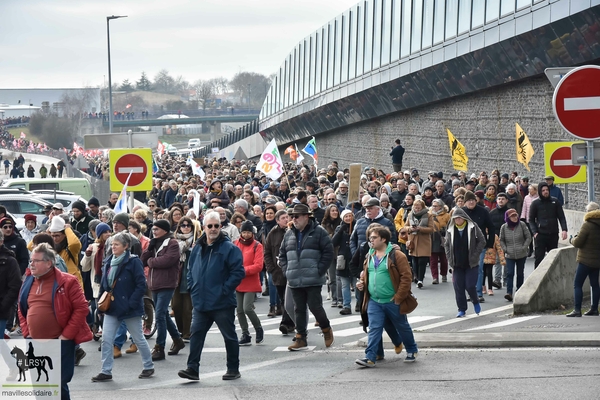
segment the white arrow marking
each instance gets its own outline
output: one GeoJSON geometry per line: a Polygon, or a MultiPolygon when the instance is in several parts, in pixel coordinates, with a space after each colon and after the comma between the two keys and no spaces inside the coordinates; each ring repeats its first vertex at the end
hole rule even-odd
{"type": "Polygon", "coordinates": [[[593,110],[600,109],[600,96],[594,97],[586,97],[564,98],[564,110],[566,111],[589,110],[593,110]]]}
{"type": "Polygon", "coordinates": [[[554,166],[573,166],[572,160],[555,160],[554,162],[554,166]]]}
{"type": "Polygon", "coordinates": [[[121,167],[117,169],[120,174],[127,174],[131,173],[133,174],[138,173],[142,173],[144,172],[144,168],[142,167],[121,167]]]}

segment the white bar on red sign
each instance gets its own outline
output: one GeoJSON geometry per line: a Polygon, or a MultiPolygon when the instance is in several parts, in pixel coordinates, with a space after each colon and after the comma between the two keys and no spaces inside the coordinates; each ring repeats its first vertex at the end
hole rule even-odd
{"type": "Polygon", "coordinates": [[[567,111],[590,110],[600,109],[600,97],[596,96],[597,97],[587,97],[565,98],[564,101],[564,110],[567,111]]]}

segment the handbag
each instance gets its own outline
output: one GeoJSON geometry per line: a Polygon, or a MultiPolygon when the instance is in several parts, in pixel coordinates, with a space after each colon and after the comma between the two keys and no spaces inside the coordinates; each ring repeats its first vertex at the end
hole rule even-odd
{"type": "Polygon", "coordinates": [[[409,314],[414,311],[417,307],[418,305],[417,298],[413,295],[411,291],[409,291],[409,293],[406,297],[400,304],[400,313],[403,314],[409,314]]]}
{"type": "Polygon", "coordinates": [[[413,240],[408,240],[406,243],[406,247],[409,252],[413,252],[415,249],[415,244],[413,240]]]}
{"type": "Polygon", "coordinates": [[[337,257],[336,266],[336,270],[344,270],[346,267],[346,263],[344,255],[338,255],[337,257]]]}
{"type": "Polygon", "coordinates": [[[112,301],[114,300],[113,291],[115,287],[117,279],[117,276],[115,276],[112,286],[110,290],[111,291],[105,291],[101,296],[98,301],[97,310],[103,313],[104,313],[108,311],[110,307],[112,301]]]}

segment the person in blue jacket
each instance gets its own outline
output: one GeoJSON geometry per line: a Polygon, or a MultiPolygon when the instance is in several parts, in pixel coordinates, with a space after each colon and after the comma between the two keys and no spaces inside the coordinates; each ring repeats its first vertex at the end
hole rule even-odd
{"type": "Polygon", "coordinates": [[[190,342],[190,352],[187,362],[187,369],[178,371],[178,375],[182,378],[193,380],[199,380],[199,369],[200,359],[207,332],[215,322],[224,338],[227,357],[227,372],[222,376],[223,380],[231,380],[240,378],[239,365],[239,348],[238,339],[235,329],[235,317],[237,302],[235,291],[245,276],[242,253],[240,249],[231,242],[226,234],[221,231],[220,214],[214,211],[209,211],[203,219],[204,233],[198,240],[193,248],[189,258],[187,280],[193,308],[190,342]]]}

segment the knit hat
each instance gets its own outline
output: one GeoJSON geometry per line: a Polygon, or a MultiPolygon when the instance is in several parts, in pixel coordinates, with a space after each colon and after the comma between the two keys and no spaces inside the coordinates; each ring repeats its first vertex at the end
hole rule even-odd
{"type": "Polygon", "coordinates": [[[352,214],[352,211],[347,209],[343,210],[340,216],[342,220],[344,219],[345,215],[350,214],[352,214]]]}
{"type": "Polygon", "coordinates": [[[57,216],[53,218],[52,218],[50,226],[48,230],[53,233],[57,232],[61,232],[65,230],[65,224],[66,226],[65,220],[57,216]]]}
{"type": "Polygon", "coordinates": [[[100,237],[104,232],[109,231],[110,233],[111,229],[110,226],[108,224],[101,222],[101,223],[97,225],[96,230],[95,228],[96,237],[100,237]]]}
{"type": "Polygon", "coordinates": [[[505,216],[504,218],[505,222],[508,222],[511,216],[514,215],[518,215],[517,211],[514,209],[509,209],[505,212],[505,216]]]}
{"type": "Polygon", "coordinates": [[[247,220],[243,222],[240,229],[240,232],[248,231],[253,233],[254,231],[254,226],[251,221],[247,220]]]}
{"type": "Polygon", "coordinates": [[[113,219],[113,223],[116,222],[118,222],[122,224],[126,227],[128,227],[129,221],[129,215],[126,213],[118,213],[120,214],[116,214],[113,219]]]}
{"type": "Polygon", "coordinates": [[[170,222],[164,219],[158,219],[160,220],[156,220],[153,224],[153,227],[156,227],[161,229],[168,233],[171,231],[171,227],[170,222]]]}
{"type": "Polygon", "coordinates": [[[479,190],[474,193],[478,198],[482,200],[483,199],[485,195],[483,191],[484,190],[479,190]]]}
{"type": "Polygon", "coordinates": [[[37,221],[37,217],[35,215],[31,214],[25,214],[24,216],[25,222],[30,221],[38,222],[37,221]]]}
{"type": "Polygon", "coordinates": [[[387,194],[383,193],[382,193],[379,198],[380,202],[384,201],[388,201],[389,203],[389,196],[387,194]]]}
{"type": "Polygon", "coordinates": [[[98,208],[100,205],[99,200],[95,197],[91,197],[88,202],[88,206],[93,205],[97,206],[98,208]]]}
{"type": "Polygon", "coordinates": [[[72,209],[77,209],[81,211],[81,212],[85,212],[86,210],[86,206],[84,202],[79,200],[76,200],[72,205],[72,209]]]}
{"type": "Polygon", "coordinates": [[[470,200],[477,200],[477,199],[474,193],[470,191],[467,191],[464,196],[464,199],[465,203],[470,200]]]}

